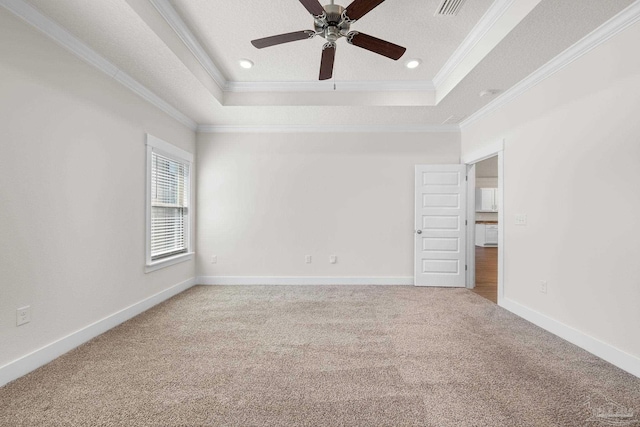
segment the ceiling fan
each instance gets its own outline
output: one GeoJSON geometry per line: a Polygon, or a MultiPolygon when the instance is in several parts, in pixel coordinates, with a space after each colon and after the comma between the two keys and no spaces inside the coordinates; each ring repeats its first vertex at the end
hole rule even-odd
{"type": "Polygon", "coordinates": [[[386,0],[355,0],[345,8],[339,5],[335,5],[333,0],[328,5],[322,6],[318,0],[299,0],[313,17],[315,30],[306,30],[282,34],[250,41],[258,49],[294,41],[309,39],[319,35],[327,40],[323,47],[322,51],[319,80],[326,80],[332,78],[336,47],[336,42],[340,37],[345,37],[348,43],[395,60],[399,59],[407,49],[398,45],[355,31],[350,31],[351,24],[361,18],[386,0]]]}

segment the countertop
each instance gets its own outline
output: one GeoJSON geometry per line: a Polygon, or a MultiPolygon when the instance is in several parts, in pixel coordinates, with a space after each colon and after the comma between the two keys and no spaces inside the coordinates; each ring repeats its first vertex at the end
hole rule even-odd
{"type": "Polygon", "coordinates": [[[478,220],[477,219],[476,224],[498,224],[498,221],[484,220],[478,220]]]}

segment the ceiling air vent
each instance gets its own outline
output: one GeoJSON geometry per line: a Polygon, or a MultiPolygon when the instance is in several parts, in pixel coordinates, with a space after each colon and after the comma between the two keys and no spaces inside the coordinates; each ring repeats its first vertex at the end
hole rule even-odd
{"type": "Polygon", "coordinates": [[[453,16],[457,15],[465,0],[442,0],[434,16],[453,16]]]}

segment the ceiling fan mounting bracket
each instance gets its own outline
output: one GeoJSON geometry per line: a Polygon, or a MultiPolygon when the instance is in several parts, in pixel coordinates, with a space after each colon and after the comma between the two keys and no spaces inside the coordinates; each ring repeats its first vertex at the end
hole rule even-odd
{"type": "Polygon", "coordinates": [[[332,4],[323,6],[324,12],[322,17],[314,17],[314,25],[316,33],[317,34],[331,42],[335,41],[339,38],[345,36],[349,31],[351,22],[345,21],[343,18],[345,9],[343,6],[332,4]]]}

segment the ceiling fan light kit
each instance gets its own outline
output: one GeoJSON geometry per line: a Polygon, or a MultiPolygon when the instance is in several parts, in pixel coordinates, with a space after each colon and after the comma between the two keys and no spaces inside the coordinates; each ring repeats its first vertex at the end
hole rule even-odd
{"type": "Polygon", "coordinates": [[[405,52],[407,48],[355,31],[350,31],[351,24],[358,20],[386,0],[354,0],[347,8],[334,4],[333,0],[327,5],[323,6],[316,0],[298,0],[314,18],[314,31],[307,30],[277,35],[251,41],[255,47],[260,49],[271,46],[321,36],[327,40],[322,49],[319,80],[326,80],[332,78],[336,47],[336,41],[340,38],[346,38],[347,43],[387,57],[397,61],[405,52]]]}

